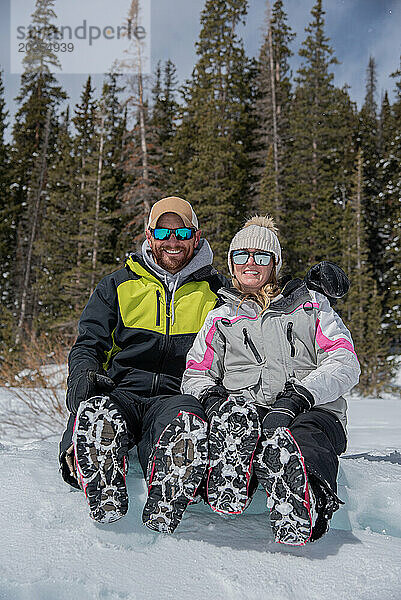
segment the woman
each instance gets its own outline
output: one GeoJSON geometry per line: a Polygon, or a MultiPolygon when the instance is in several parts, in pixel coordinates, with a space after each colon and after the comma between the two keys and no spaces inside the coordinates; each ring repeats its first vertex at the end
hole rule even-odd
{"type": "Polygon", "coordinates": [[[239,514],[245,509],[255,488],[255,477],[267,492],[271,524],[277,542],[300,545],[319,538],[327,531],[330,518],[341,502],[336,495],[338,456],[346,449],[346,401],[342,396],[358,383],[360,369],[350,333],[323,295],[308,289],[300,279],[290,282],[281,292],[276,278],[282,265],[281,248],[272,218],[258,216],[249,220],[233,238],[228,255],[228,263],[235,289],[221,290],[223,305],[210,312],[189,353],[182,386],[183,393],[193,395],[202,401],[210,422],[209,443],[210,464],[207,481],[207,498],[212,509],[223,514],[239,514]]]}

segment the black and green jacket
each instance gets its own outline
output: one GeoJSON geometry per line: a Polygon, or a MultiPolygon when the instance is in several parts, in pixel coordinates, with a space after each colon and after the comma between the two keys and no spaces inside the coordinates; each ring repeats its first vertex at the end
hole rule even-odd
{"type": "Polygon", "coordinates": [[[67,385],[67,404],[70,409],[68,391],[72,386],[75,378],[85,370],[103,371],[119,386],[141,396],[149,397],[161,394],[178,394],[188,352],[207,315],[218,303],[217,290],[228,283],[211,265],[204,266],[179,282],[174,294],[174,320],[172,316],[172,294],[160,278],[147,267],[140,254],[131,254],[124,267],[101,280],[88,302],[81,316],[78,327],[79,335],[69,355],[69,375],[67,385]]]}

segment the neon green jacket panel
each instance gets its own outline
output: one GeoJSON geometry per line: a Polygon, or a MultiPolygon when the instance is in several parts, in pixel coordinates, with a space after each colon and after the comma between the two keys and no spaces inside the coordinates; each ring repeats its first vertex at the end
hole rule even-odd
{"type": "Polygon", "coordinates": [[[151,395],[179,393],[181,378],[185,367],[186,355],[210,310],[215,307],[217,300],[217,290],[227,283],[211,266],[194,273],[176,289],[173,308],[169,293],[161,281],[145,267],[140,256],[134,255],[127,260],[125,267],[105,277],[97,286],[82,314],[79,324],[79,335],[69,357],[70,375],[86,368],[100,368],[104,365],[106,372],[115,382],[140,395],[147,396],[151,395]]]}

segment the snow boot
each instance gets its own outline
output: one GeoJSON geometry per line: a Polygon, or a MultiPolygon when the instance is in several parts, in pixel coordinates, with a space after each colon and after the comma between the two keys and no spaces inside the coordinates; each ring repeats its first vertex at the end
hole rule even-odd
{"type": "Polygon", "coordinates": [[[208,503],[214,511],[228,515],[242,513],[250,501],[249,487],[254,453],[260,436],[260,423],[256,408],[247,398],[229,396],[227,400],[221,404],[218,413],[213,416],[210,423],[209,442],[209,456],[210,460],[207,484],[207,495],[208,503]]]}
{"type": "Polygon", "coordinates": [[[270,510],[270,520],[276,542],[292,545],[303,545],[311,539],[314,516],[314,511],[311,505],[308,484],[308,479],[303,457],[297,443],[288,429],[281,427],[276,429],[270,438],[263,436],[255,457],[254,468],[256,476],[268,494],[267,506],[270,510]]]}
{"type": "Polygon", "coordinates": [[[207,468],[208,451],[207,432],[207,423],[194,414],[186,412],[180,412],[176,418],[164,429],[157,443],[150,459],[147,473],[148,487],[148,497],[143,510],[142,520],[147,527],[158,532],[173,533],[180,522],[187,505],[194,500],[195,495],[207,468]]]}
{"type": "Polygon", "coordinates": [[[125,478],[128,467],[128,436],[126,424],[116,405],[112,402],[108,396],[95,396],[80,404],[78,410],[73,432],[73,442],[78,479],[86,497],[90,510],[90,515],[96,522],[105,523],[115,521],[125,515],[128,509],[128,497],[125,478]]]}

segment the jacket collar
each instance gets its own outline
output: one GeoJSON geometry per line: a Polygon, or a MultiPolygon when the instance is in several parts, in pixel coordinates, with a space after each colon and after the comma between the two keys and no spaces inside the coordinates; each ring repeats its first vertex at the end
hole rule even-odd
{"type": "MultiPolygon", "coordinates": [[[[265,312],[269,312],[290,313],[301,304],[307,303],[311,307],[312,298],[306,285],[301,279],[294,279],[286,285],[282,293],[277,298],[273,299],[269,307],[265,312]]],[[[221,288],[218,292],[219,297],[224,301],[237,306],[241,300],[242,294],[235,288],[232,287],[227,289],[221,288]]],[[[247,305],[255,311],[260,312],[261,308],[257,303],[251,300],[247,300],[240,306],[245,308],[247,305]]]]}
{"type": "MultiPolygon", "coordinates": [[[[160,273],[157,272],[149,266],[148,262],[144,259],[143,254],[136,252],[132,252],[125,261],[125,265],[129,270],[137,275],[142,276],[146,275],[156,279],[162,283],[168,288],[170,288],[169,283],[172,283],[171,287],[173,287],[178,277],[174,277],[171,273],[171,279],[169,282],[168,278],[163,276],[164,270],[160,268],[160,273]]],[[[211,264],[206,264],[195,271],[189,270],[185,276],[185,269],[176,274],[179,276],[179,287],[188,280],[202,281],[218,273],[211,264]]]]}
{"type": "Polygon", "coordinates": [[[189,263],[180,271],[176,274],[172,274],[161,267],[154,260],[152,252],[147,240],[144,241],[142,245],[142,258],[148,269],[155,273],[158,278],[165,282],[168,287],[173,287],[177,279],[182,281],[205,267],[209,267],[212,265],[213,257],[213,253],[209,244],[206,239],[202,238],[194,252],[193,256],[189,263]]]}
{"type": "Polygon", "coordinates": [[[286,314],[290,313],[302,304],[303,305],[308,305],[312,309],[312,298],[306,284],[299,279],[295,279],[286,286],[283,291],[283,295],[279,297],[271,303],[269,310],[286,314]]]}

